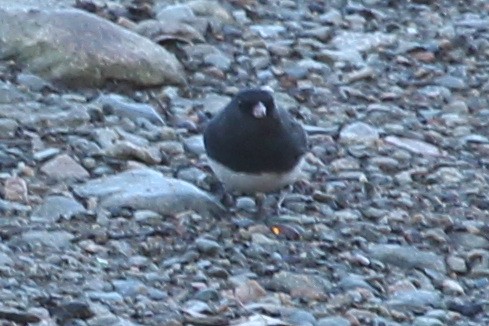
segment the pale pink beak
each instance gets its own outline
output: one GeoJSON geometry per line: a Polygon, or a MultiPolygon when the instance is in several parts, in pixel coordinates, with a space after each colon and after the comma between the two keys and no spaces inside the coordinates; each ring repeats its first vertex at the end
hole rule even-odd
{"type": "Polygon", "coordinates": [[[253,116],[258,119],[261,118],[265,117],[267,113],[267,109],[263,103],[262,102],[258,102],[253,108],[253,116]]]}

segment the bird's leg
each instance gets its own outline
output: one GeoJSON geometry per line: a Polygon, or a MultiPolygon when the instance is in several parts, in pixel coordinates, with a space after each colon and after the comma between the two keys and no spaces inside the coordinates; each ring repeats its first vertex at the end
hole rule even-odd
{"type": "Polygon", "coordinates": [[[266,214],[265,203],[266,195],[263,193],[256,193],[254,197],[255,197],[255,204],[257,207],[256,213],[256,217],[260,219],[264,218],[266,214]]]}
{"type": "Polygon", "coordinates": [[[280,190],[279,193],[279,197],[275,206],[275,209],[276,215],[279,215],[284,212],[283,203],[283,202],[285,199],[287,193],[293,190],[293,186],[291,185],[289,185],[285,188],[280,190]]]}
{"type": "Polygon", "coordinates": [[[228,209],[230,209],[234,206],[235,202],[235,199],[232,194],[227,191],[222,183],[216,180],[216,182],[212,184],[212,188],[214,188],[214,190],[221,203],[228,209]]]}

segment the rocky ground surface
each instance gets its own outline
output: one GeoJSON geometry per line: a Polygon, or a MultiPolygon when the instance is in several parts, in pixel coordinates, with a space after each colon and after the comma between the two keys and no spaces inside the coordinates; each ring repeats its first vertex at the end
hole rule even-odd
{"type": "MultiPolygon", "coordinates": [[[[218,2],[197,0],[180,4],[170,1],[76,1],[75,7],[92,14],[81,16],[95,24],[112,21],[100,35],[88,33],[56,37],[46,24],[67,23],[75,16],[51,15],[50,10],[30,16],[43,22],[43,35],[29,19],[19,19],[21,37],[11,36],[13,25],[0,24],[2,39],[0,74],[0,177],[2,185],[0,203],[0,325],[297,325],[301,326],[416,325],[489,325],[489,77],[489,6],[486,1],[396,1],[382,0],[344,1],[238,0],[218,2]],[[207,118],[217,112],[239,88],[266,85],[274,89],[277,103],[291,112],[307,126],[311,144],[305,168],[308,182],[287,193],[281,213],[268,219],[267,225],[253,219],[256,206],[252,198],[239,196],[229,212],[216,198],[215,181],[207,165],[200,134],[207,118]],[[97,61],[99,76],[87,75],[55,52],[57,40],[82,42],[112,34],[136,42],[115,51],[81,58],[97,61]],[[137,44],[151,45],[126,29],[132,30],[164,47],[180,61],[172,72],[176,86],[164,85],[170,80],[150,74],[160,48],[139,52],[137,44]],[[102,87],[67,90],[61,80],[84,82],[86,77],[102,87]],[[142,90],[106,84],[111,78],[154,87],[142,90]],[[136,54],[146,58],[129,62],[136,54]]],[[[270,194],[265,204],[272,206],[278,195],[270,194]]],[[[70,1],[54,1],[58,6],[72,6],[70,1]]]]}

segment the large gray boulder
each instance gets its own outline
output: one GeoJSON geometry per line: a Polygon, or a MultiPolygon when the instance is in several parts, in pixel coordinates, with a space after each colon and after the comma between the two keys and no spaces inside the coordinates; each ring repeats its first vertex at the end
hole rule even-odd
{"type": "Polygon", "coordinates": [[[169,84],[185,84],[183,69],[176,57],[157,44],[144,37],[97,16],[77,9],[57,9],[53,10],[25,9],[0,9],[0,59],[12,59],[31,72],[63,85],[74,87],[93,87],[102,86],[108,82],[126,83],[138,87],[148,87],[169,84]]]}
{"type": "Polygon", "coordinates": [[[89,181],[74,188],[75,193],[80,196],[85,198],[94,197],[98,198],[101,207],[111,210],[115,210],[125,207],[141,210],[151,210],[159,213],[163,215],[170,215],[187,210],[193,210],[204,215],[211,215],[223,213],[224,209],[220,203],[213,197],[190,183],[177,179],[166,177],[157,171],[146,168],[141,169],[129,170],[118,174],[89,181]]]}

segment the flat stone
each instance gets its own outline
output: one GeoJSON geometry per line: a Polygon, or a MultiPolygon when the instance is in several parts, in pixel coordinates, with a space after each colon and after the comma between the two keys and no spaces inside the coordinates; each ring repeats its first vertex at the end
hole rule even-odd
{"type": "Polygon", "coordinates": [[[262,37],[265,38],[273,38],[278,36],[286,31],[285,27],[277,25],[252,25],[251,27],[250,25],[250,30],[256,33],[262,37]]]}
{"type": "Polygon", "coordinates": [[[272,279],[270,286],[277,291],[284,291],[288,293],[293,297],[299,298],[305,298],[313,300],[323,300],[326,298],[326,294],[332,287],[331,283],[326,279],[318,275],[304,274],[299,274],[291,272],[283,271],[275,274],[272,279]]]}
{"type": "Polygon", "coordinates": [[[64,231],[28,231],[22,234],[22,240],[28,243],[38,243],[50,247],[59,249],[68,247],[71,243],[71,240],[75,237],[71,233],[64,231]]]}
{"type": "Polygon", "coordinates": [[[56,222],[60,218],[64,218],[69,219],[74,215],[86,211],[84,207],[78,202],[72,198],[61,196],[48,196],[41,205],[35,208],[31,216],[31,221],[41,222],[45,222],[49,223],[56,222]]]}
{"type": "Polygon", "coordinates": [[[369,246],[367,254],[370,257],[381,261],[384,263],[391,264],[405,269],[416,268],[427,268],[436,270],[444,273],[446,269],[443,257],[432,252],[422,251],[412,246],[405,246],[390,244],[374,244],[369,246]]]}
{"type": "Polygon", "coordinates": [[[220,112],[231,100],[231,98],[227,96],[223,96],[215,94],[209,94],[204,98],[203,103],[203,110],[212,114],[213,116],[220,112]]]}
{"type": "Polygon", "coordinates": [[[0,266],[9,266],[14,264],[14,262],[6,253],[0,252],[0,266]]]}
{"type": "Polygon", "coordinates": [[[467,88],[468,87],[466,83],[461,79],[457,77],[453,76],[445,75],[447,76],[442,76],[435,79],[434,81],[437,85],[449,88],[449,89],[458,90],[462,90],[467,88]]]}
{"type": "Polygon", "coordinates": [[[327,317],[319,319],[315,325],[318,326],[350,326],[351,324],[349,320],[342,317],[332,316],[334,317],[327,317]]]}
{"type": "Polygon", "coordinates": [[[4,189],[4,198],[7,200],[19,202],[24,203],[28,203],[28,191],[27,184],[25,180],[17,176],[13,176],[5,180],[4,189]]]}
{"type": "Polygon", "coordinates": [[[183,140],[185,150],[195,155],[199,156],[205,153],[205,148],[202,135],[195,135],[184,139],[184,142],[183,140]]]}
{"type": "Polygon", "coordinates": [[[41,162],[51,158],[59,154],[60,153],[60,149],[56,148],[47,148],[36,152],[33,154],[33,158],[37,161],[41,161],[41,162]]]}
{"type": "Polygon", "coordinates": [[[392,45],[398,38],[393,34],[386,34],[381,32],[365,33],[361,32],[345,31],[338,31],[333,39],[329,43],[334,46],[336,46],[338,49],[347,51],[353,49],[360,52],[368,52],[374,49],[380,48],[380,47],[392,45]]]}
{"type": "Polygon", "coordinates": [[[97,301],[115,303],[122,303],[124,300],[122,295],[116,292],[106,292],[90,291],[86,293],[90,299],[97,301]]]}
{"type": "Polygon", "coordinates": [[[460,257],[451,255],[449,256],[448,256],[446,261],[448,266],[450,270],[460,273],[464,273],[467,272],[467,265],[464,259],[460,257]]]}
{"type": "Polygon", "coordinates": [[[385,138],[385,142],[390,144],[407,150],[414,153],[423,155],[432,156],[441,156],[442,154],[440,150],[435,146],[424,141],[406,138],[394,136],[389,136],[385,138]]]}
{"type": "Polygon", "coordinates": [[[340,132],[340,141],[344,143],[350,144],[354,143],[359,144],[372,144],[379,139],[379,134],[378,130],[374,127],[366,123],[362,122],[354,122],[342,128],[340,132]]]}
{"type": "Polygon", "coordinates": [[[138,103],[132,102],[127,98],[117,94],[102,94],[92,103],[108,108],[116,115],[122,117],[126,117],[130,119],[135,121],[140,118],[144,118],[157,125],[164,125],[164,121],[161,117],[151,105],[143,103],[138,103]]]}
{"type": "Polygon", "coordinates": [[[138,280],[134,279],[117,279],[112,281],[112,283],[116,292],[117,292],[124,297],[130,297],[134,298],[141,294],[147,294],[148,290],[144,283],[138,280]]]}
{"type": "Polygon", "coordinates": [[[126,160],[130,159],[140,161],[150,165],[159,164],[163,158],[161,152],[155,147],[144,147],[133,143],[129,141],[116,141],[116,142],[106,147],[102,152],[103,155],[110,157],[126,160]]]}
{"type": "Polygon", "coordinates": [[[251,302],[255,302],[267,294],[266,290],[255,280],[249,280],[237,286],[234,290],[235,295],[241,302],[246,303],[251,302]]]}
{"type": "Polygon", "coordinates": [[[15,131],[19,126],[19,124],[13,119],[5,118],[7,119],[0,118],[0,137],[4,138],[8,138],[13,136],[15,131]]]}
{"type": "Polygon", "coordinates": [[[188,182],[172,178],[165,177],[160,173],[150,169],[136,169],[127,171],[114,175],[88,181],[84,184],[75,186],[74,190],[76,194],[84,198],[95,197],[99,197],[99,202],[101,207],[111,210],[117,210],[123,207],[129,207],[138,210],[150,210],[158,213],[162,215],[171,215],[186,210],[194,210],[200,213],[209,214],[223,213],[224,209],[220,203],[213,197],[188,182]]]}
{"type": "Polygon", "coordinates": [[[0,319],[3,320],[7,320],[17,324],[21,324],[36,323],[40,322],[42,320],[36,315],[28,312],[17,310],[12,309],[8,309],[5,307],[0,307],[0,319]]]}
{"type": "Polygon", "coordinates": [[[51,160],[47,162],[41,167],[41,171],[51,178],[59,180],[70,179],[83,179],[89,177],[89,173],[79,164],[72,158],[66,154],[60,154],[51,160]]]}
{"type": "Polygon", "coordinates": [[[414,320],[412,325],[415,326],[442,326],[446,325],[445,323],[435,318],[420,316],[421,317],[416,317],[416,319],[414,320]]]}
{"type": "Polygon", "coordinates": [[[0,115],[1,117],[13,119],[23,125],[36,130],[45,130],[45,128],[58,127],[63,127],[67,128],[83,126],[91,119],[86,109],[83,105],[76,103],[70,103],[63,107],[58,104],[56,105],[50,105],[38,102],[22,102],[14,105],[10,104],[0,104],[0,115]]]}
{"type": "Polygon", "coordinates": [[[397,292],[392,298],[388,300],[387,305],[392,308],[404,311],[414,311],[423,310],[429,307],[440,307],[441,303],[441,297],[439,293],[433,291],[423,290],[411,290],[407,291],[397,292]]]}
{"type": "Polygon", "coordinates": [[[216,241],[204,238],[198,238],[195,242],[197,249],[201,252],[205,254],[212,255],[217,254],[221,249],[221,245],[218,243],[216,241]]]}

